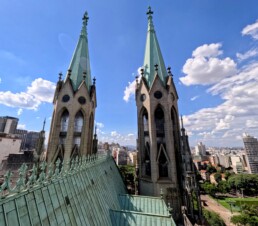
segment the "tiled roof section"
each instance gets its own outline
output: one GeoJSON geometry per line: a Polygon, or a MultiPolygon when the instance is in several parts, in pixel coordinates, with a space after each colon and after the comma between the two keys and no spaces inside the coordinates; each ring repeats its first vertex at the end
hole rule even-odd
{"type": "Polygon", "coordinates": [[[120,226],[124,225],[137,226],[176,226],[176,225],[171,216],[166,216],[150,214],[128,211],[122,211],[112,210],[110,214],[111,216],[112,225],[115,226],[120,226]]]}
{"type": "Polygon", "coordinates": [[[151,214],[163,215],[168,216],[169,214],[168,210],[165,203],[163,199],[156,197],[143,196],[129,195],[125,194],[123,195],[119,195],[119,199],[120,205],[123,210],[133,211],[146,213],[151,214]]]}

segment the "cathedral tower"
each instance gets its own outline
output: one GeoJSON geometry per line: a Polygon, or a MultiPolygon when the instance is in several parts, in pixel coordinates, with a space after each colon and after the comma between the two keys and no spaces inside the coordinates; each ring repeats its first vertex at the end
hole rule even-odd
{"type": "Polygon", "coordinates": [[[171,204],[174,211],[175,218],[180,214],[182,202],[180,192],[181,181],[180,170],[180,136],[178,110],[178,95],[173,81],[173,77],[170,68],[166,69],[154,28],[152,17],[152,13],[150,6],[147,13],[148,17],[148,27],[144,61],[140,82],[136,84],[136,99],[138,123],[138,147],[139,153],[138,157],[139,171],[139,192],[141,195],[158,196],[162,193],[165,200],[171,204]]]}
{"type": "Polygon", "coordinates": [[[87,31],[88,16],[86,11],[83,17],[83,24],[80,36],[67,73],[66,78],[62,81],[62,73],[59,74],[59,80],[57,84],[53,102],[54,106],[50,131],[47,156],[48,162],[54,162],[58,158],[64,160],[88,154],[92,154],[94,121],[96,104],[96,98],[95,77],[92,84],[89,55],[87,31]]]}

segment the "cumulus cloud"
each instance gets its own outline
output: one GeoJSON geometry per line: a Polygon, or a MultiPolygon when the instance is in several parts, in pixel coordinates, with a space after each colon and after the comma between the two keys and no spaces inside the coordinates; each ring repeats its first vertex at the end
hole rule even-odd
{"type": "MultiPolygon", "coordinates": [[[[132,82],[128,82],[128,86],[125,87],[123,99],[127,102],[129,101],[132,96],[134,96],[135,92],[136,81],[135,78],[132,82]]],[[[139,76],[138,80],[140,81],[141,77],[141,71],[140,73],[141,67],[139,67],[137,71],[137,75],[139,76]]],[[[133,74],[134,76],[134,73],[133,74]]]]}
{"type": "Polygon", "coordinates": [[[254,39],[258,40],[258,20],[256,20],[256,22],[252,24],[248,25],[245,27],[243,29],[241,33],[243,34],[241,35],[249,35],[254,39]]]}
{"type": "Polygon", "coordinates": [[[210,145],[220,146],[227,145],[232,145],[236,144],[241,145],[241,140],[237,139],[239,135],[246,131],[252,134],[257,130],[258,122],[258,117],[257,113],[258,105],[257,98],[258,100],[258,63],[254,62],[240,68],[237,74],[229,78],[225,78],[215,84],[210,88],[207,91],[213,95],[218,95],[223,101],[222,103],[214,107],[201,109],[193,114],[188,115],[184,117],[184,122],[185,126],[193,135],[194,139],[198,139],[196,141],[192,140],[192,142],[197,142],[198,140],[202,140],[210,145]]]}
{"type": "Polygon", "coordinates": [[[227,57],[222,59],[218,57],[224,52],[220,49],[222,45],[219,43],[214,43],[210,44],[205,44],[195,49],[192,54],[192,58],[189,58],[186,62],[183,67],[183,73],[187,75],[179,79],[183,84],[188,86],[191,85],[209,85],[214,84],[224,78],[229,77],[235,74],[237,70],[236,67],[236,63],[231,58],[227,57]]]}
{"type": "Polygon", "coordinates": [[[44,102],[46,102],[51,103],[53,98],[55,87],[54,83],[48,81],[41,78],[38,78],[33,81],[29,87],[28,87],[26,92],[14,93],[10,91],[0,91],[0,104],[2,104],[11,107],[16,107],[24,109],[28,109],[37,110],[40,104],[44,102]]]}

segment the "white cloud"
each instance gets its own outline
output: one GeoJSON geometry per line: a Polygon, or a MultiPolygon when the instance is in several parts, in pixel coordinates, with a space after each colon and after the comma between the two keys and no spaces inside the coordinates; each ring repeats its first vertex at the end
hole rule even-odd
{"type": "Polygon", "coordinates": [[[199,47],[194,50],[191,58],[187,60],[183,67],[183,71],[186,75],[185,77],[181,77],[180,80],[183,84],[188,86],[191,85],[209,85],[214,84],[222,79],[226,77],[230,77],[236,73],[236,64],[231,58],[227,57],[223,59],[217,57],[222,54],[221,45],[220,43],[213,43],[209,45],[206,44],[199,47]]]}
{"type": "Polygon", "coordinates": [[[206,57],[216,57],[222,54],[223,52],[224,51],[220,50],[221,46],[221,43],[213,43],[211,44],[205,44],[199,47],[198,47],[193,51],[192,56],[195,57],[201,57],[199,56],[206,57]]]}
{"type": "Polygon", "coordinates": [[[193,97],[189,100],[193,101],[199,98],[201,96],[198,95],[193,97]]]}
{"type": "Polygon", "coordinates": [[[103,128],[104,126],[104,124],[100,122],[95,122],[95,124],[97,127],[98,128],[103,128]]]}
{"type": "Polygon", "coordinates": [[[26,129],[26,125],[24,124],[18,124],[17,128],[20,129],[26,129]]]}
{"type": "Polygon", "coordinates": [[[40,104],[44,102],[52,103],[53,95],[54,95],[55,87],[54,83],[48,81],[41,78],[38,78],[33,81],[29,87],[28,87],[26,92],[14,93],[10,91],[6,91],[4,92],[0,91],[0,104],[2,104],[11,107],[15,107],[27,109],[37,110],[40,104]]]}
{"type": "Polygon", "coordinates": [[[201,109],[193,114],[184,117],[184,122],[186,129],[193,133],[192,139],[196,139],[194,142],[201,140],[208,143],[208,145],[220,146],[233,145],[243,145],[242,140],[237,138],[244,132],[252,134],[257,132],[258,122],[258,113],[257,115],[258,103],[257,101],[258,97],[258,63],[254,62],[249,64],[248,64],[239,69],[238,73],[228,78],[225,78],[218,82],[208,89],[208,92],[214,95],[219,95],[223,102],[215,107],[201,109]]]}
{"type": "MultiPolygon", "coordinates": [[[[127,102],[131,99],[129,98],[135,95],[135,92],[136,80],[135,80],[131,82],[128,82],[128,86],[125,87],[123,99],[127,102]]],[[[140,66],[137,70],[137,74],[139,78],[138,79],[139,82],[141,78],[141,68],[140,66]]]]}
{"type": "Polygon", "coordinates": [[[136,145],[136,135],[134,133],[130,133],[124,134],[119,132],[115,130],[110,132],[102,131],[98,131],[98,140],[102,142],[115,143],[119,143],[121,145],[136,145]]]}
{"type": "Polygon", "coordinates": [[[111,134],[112,137],[120,136],[119,135],[117,132],[118,131],[112,131],[111,134]]]}
{"type": "Polygon", "coordinates": [[[254,39],[258,40],[258,20],[256,20],[256,22],[252,24],[248,25],[245,27],[243,29],[241,33],[243,34],[241,35],[249,35],[254,39]]]}
{"type": "Polygon", "coordinates": [[[54,83],[47,80],[45,80],[41,78],[38,78],[34,80],[28,88],[27,93],[33,96],[38,100],[42,102],[46,102],[51,103],[53,100],[53,96],[55,89],[55,85],[54,83]]]}
{"type": "Polygon", "coordinates": [[[124,91],[124,95],[123,99],[127,102],[129,101],[130,97],[134,95],[135,91],[135,89],[136,81],[134,80],[133,82],[129,82],[128,86],[126,87],[124,91]]]}
{"type": "Polygon", "coordinates": [[[19,116],[23,113],[23,109],[21,108],[19,108],[17,112],[18,117],[19,116]]]}
{"type": "Polygon", "coordinates": [[[249,50],[246,52],[242,54],[240,53],[236,53],[236,55],[239,61],[242,61],[258,55],[258,49],[252,49],[250,50],[249,50]]]}

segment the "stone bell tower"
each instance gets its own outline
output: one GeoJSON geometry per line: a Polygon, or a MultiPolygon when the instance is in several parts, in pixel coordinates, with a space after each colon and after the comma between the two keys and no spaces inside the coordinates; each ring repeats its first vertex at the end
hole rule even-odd
{"type": "Polygon", "coordinates": [[[95,83],[96,79],[94,78],[92,84],[89,55],[87,31],[88,16],[87,11],[83,17],[83,24],[80,36],[67,73],[66,78],[62,81],[62,73],[59,74],[59,80],[57,84],[53,102],[54,106],[48,145],[47,158],[48,162],[54,162],[59,158],[63,160],[67,160],[74,157],[88,154],[92,154],[95,109],[97,105],[96,98],[96,90],[95,83]]]}
{"type": "Polygon", "coordinates": [[[141,76],[140,81],[136,80],[136,98],[138,125],[138,147],[139,153],[138,157],[139,171],[139,194],[150,196],[160,196],[161,193],[165,200],[170,203],[173,209],[173,214],[175,218],[180,215],[181,209],[182,197],[180,194],[181,185],[180,164],[181,160],[180,149],[180,135],[178,111],[178,95],[173,80],[173,76],[170,68],[166,69],[154,28],[152,17],[152,13],[150,6],[147,13],[148,17],[148,27],[146,44],[144,62],[141,72],[141,76]]]}

